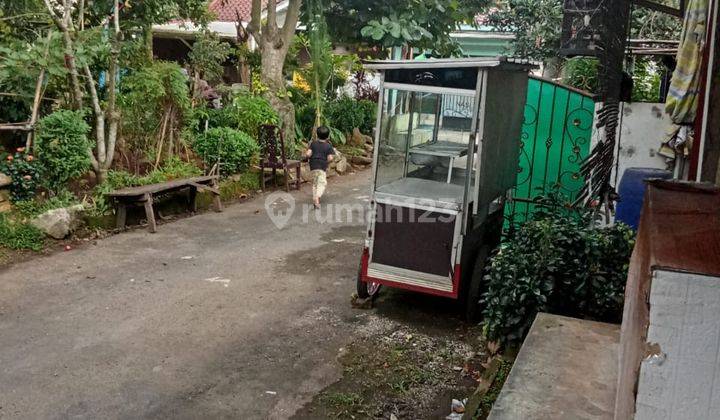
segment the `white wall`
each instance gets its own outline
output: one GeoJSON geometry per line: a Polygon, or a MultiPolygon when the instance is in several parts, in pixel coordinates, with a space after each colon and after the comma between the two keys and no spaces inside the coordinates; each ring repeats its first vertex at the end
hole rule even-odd
{"type": "MultiPolygon", "coordinates": [[[[666,169],[666,159],[657,153],[664,138],[665,132],[669,124],[669,118],[664,111],[665,105],[661,103],[621,103],[620,127],[618,135],[618,149],[616,154],[618,161],[617,182],[619,183],[625,169],[631,167],[641,167],[661,169],[666,169]]],[[[613,180],[615,180],[615,174],[613,174],[613,180]]]]}
{"type": "MultiPolygon", "coordinates": [[[[669,120],[664,111],[665,104],[661,103],[637,103],[621,103],[621,113],[617,138],[617,144],[615,152],[616,165],[614,165],[610,182],[617,188],[625,169],[632,167],[640,167],[660,169],[667,169],[666,159],[657,153],[664,138],[665,131],[669,124],[669,120]]],[[[591,150],[597,142],[600,134],[598,129],[594,127],[591,143],[591,150]]],[[[595,107],[596,115],[598,110],[602,107],[602,103],[598,102],[595,107]]]]}
{"type": "Polygon", "coordinates": [[[646,353],[647,357],[642,361],[638,383],[635,420],[689,419],[698,420],[720,419],[720,278],[688,273],[659,270],[654,272],[650,294],[650,323],[647,336],[648,349],[646,353]]]}

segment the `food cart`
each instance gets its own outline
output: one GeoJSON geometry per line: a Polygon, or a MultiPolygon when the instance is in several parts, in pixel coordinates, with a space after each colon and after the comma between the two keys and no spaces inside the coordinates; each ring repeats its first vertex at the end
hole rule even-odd
{"type": "Polygon", "coordinates": [[[366,68],[379,71],[380,83],[372,178],[371,210],[357,282],[357,293],[362,298],[374,297],[383,285],[462,300],[466,304],[467,316],[473,317],[477,311],[482,273],[488,253],[499,244],[505,198],[517,176],[522,124],[530,63],[498,57],[467,59],[442,59],[422,61],[373,61],[364,63],[366,68]]]}

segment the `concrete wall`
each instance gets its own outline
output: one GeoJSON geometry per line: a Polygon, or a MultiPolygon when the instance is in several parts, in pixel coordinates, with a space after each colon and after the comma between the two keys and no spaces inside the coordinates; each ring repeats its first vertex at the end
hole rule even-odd
{"type": "MultiPolygon", "coordinates": [[[[664,104],[658,103],[621,103],[621,123],[618,135],[618,147],[616,154],[618,160],[617,173],[617,183],[619,183],[626,167],[641,167],[661,169],[666,169],[666,159],[658,154],[657,152],[664,137],[665,131],[669,124],[669,120],[664,111],[664,104]]],[[[615,181],[615,172],[611,178],[615,181]]]]}
{"type": "Polygon", "coordinates": [[[636,405],[635,420],[690,419],[699,420],[720,418],[720,340],[720,278],[681,272],[659,270],[654,272],[650,296],[650,320],[647,336],[648,346],[640,368],[636,405]]]}
{"type": "MultiPolygon", "coordinates": [[[[621,118],[617,137],[618,143],[615,150],[616,164],[613,168],[611,183],[616,186],[620,181],[625,169],[631,167],[643,167],[661,169],[666,169],[666,159],[657,153],[663,140],[665,131],[669,124],[669,120],[664,111],[664,104],[660,103],[621,103],[621,118]]],[[[599,135],[598,128],[594,128],[591,144],[591,148],[597,143],[599,135]]],[[[596,105],[596,114],[603,104],[599,101],[596,105]]]]}

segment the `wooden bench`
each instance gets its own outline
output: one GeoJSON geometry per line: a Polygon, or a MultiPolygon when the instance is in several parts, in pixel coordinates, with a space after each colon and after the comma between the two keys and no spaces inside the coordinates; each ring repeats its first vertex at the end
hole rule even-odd
{"type": "Polygon", "coordinates": [[[107,194],[116,204],[116,224],[119,229],[124,228],[126,223],[127,207],[143,204],[145,211],[150,233],[156,232],[156,222],[153,207],[154,199],[158,196],[189,189],[188,205],[190,211],[197,212],[196,197],[198,190],[212,192],[214,207],[217,212],[222,211],[222,206],[217,176],[202,176],[190,178],[174,180],[161,183],[125,188],[113,191],[107,194]]]}

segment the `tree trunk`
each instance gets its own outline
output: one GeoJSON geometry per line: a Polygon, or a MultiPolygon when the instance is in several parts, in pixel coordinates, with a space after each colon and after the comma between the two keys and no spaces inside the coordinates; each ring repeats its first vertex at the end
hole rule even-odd
{"type": "Polygon", "coordinates": [[[266,43],[263,47],[261,62],[262,67],[261,80],[268,88],[265,95],[272,106],[278,113],[280,118],[286,146],[294,144],[295,138],[295,111],[294,106],[287,95],[286,82],[283,73],[283,67],[288,47],[284,45],[278,48],[271,43],[266,43]]]}
{"type": "Polygon", "coordinates": [[[96,178],[96,185],[99,185],[104,183],[107,178],[108,170],[106,169],[102,169],[98,170],[92,170],[95,174],[96,178]]]}
{"type": "Polygon", "coordinates": [[[77,67],[74,54],[74,46],[70,35],[68,31],[64,29],[63,36],[65,48],[64,57],[65,61],[65,65],[68,70],[73,99],[73,109],[78,110],[83,108],[83,96],[79,80],[77,67]]]}
{"type": "Polygon", "coordinates": [[[277,3],[270,1],[267,6],[267,17],[262,20],[262,0],[252,0],[251,17],[247,30],[255,39],[261,51],[261,63],[262,69],[261,80],[268,88],[265,95],[280,117],[286,145],[293,145],[295,140],[295,118],[294,107],[287,94],[283,72],[284,61],[296,29],[302,0],[289,0],[284,24],[282,28],[278,28],[276,9],[277,3]]]}
{"type": "Polygon", "coordinates": [[[146,52],[148,60],[151,61],[154,59],[153,44],[153,38],[152,25],[146,27],[144,33],[144,38],[146,52]]]}

